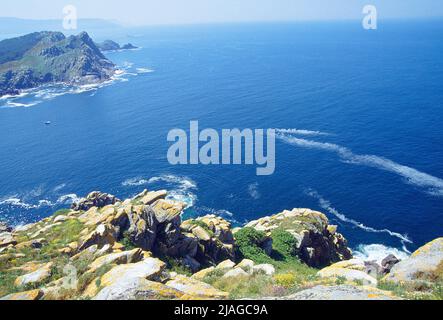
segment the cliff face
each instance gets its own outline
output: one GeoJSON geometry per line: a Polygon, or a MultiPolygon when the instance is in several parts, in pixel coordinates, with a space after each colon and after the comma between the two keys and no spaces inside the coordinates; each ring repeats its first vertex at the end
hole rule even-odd
{"type": "Polygon", "coordinates": [[[107,80],[114,74],[115,66],[101,52],[86,32],[73,36],[66,37],[60,32],[38,32],[16,38],[0,41],[0,95],[11,94],[18,94],[20,90],[32,88],[45,84],[62,82],[70,84],[79,85],[95,83],[107,80]]]}
{"type": "Polygon", "coordinates": [[[33,224],[13,229],[0,224],[0,296],[4,299],[199,299],[249,298],[288,299],[395,299],[400,298],[389,291],[404,292],[406,298],[417,298],[416,290],[426,289],[425,296],[435,298],[433,285],[441,280],[441,268],[443,258],[440,239],[421,249],[410,258],[399,263],[392,257],[388,257],[381,268],[376,263],[354,259],[343,237],[322,213],[306,209],[295,209],[253,221],[242,227],[233,229],[228,221],[213,215],[182,221],[181,214],[185,207],[183,203],[165,199],[168,193],[163,190],[149,192],[145,190],[133,198],[123,201],[107,193],[94,192],[71,207],[33,224]],[[404,287],[404,280],[413,281],[415,287],[404,287]],[[403,277],[407,272],[411,277],[403,277]]]}

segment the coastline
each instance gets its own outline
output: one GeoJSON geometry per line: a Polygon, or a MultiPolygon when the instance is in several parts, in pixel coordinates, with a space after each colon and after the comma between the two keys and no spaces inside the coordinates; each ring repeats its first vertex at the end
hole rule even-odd
{"type": "MultiPolygon", "coordinates": [[[[334,293],[336,298],[343,294],[359,297],[366,296],[371,299],[374,294],[384,299],[397,299],[417,297],[427,280],[426,291],[433,288],[433,282],[425,279],[440,272],[438,266],[443,260],[443,238],[437,239],[419,249],[410,257],[399,259],[391,254],[383,259],[380,263],[352,255],[345,239],[323,213],[303,208],[288,210],[252,221],[241,227],[233,228],[227,220],[211,214],[182,221],[181,215],[187,204],[167,199],[168,191],[144,191],[132,198],[121,200],[110,194],[94,192],[74,203],[70,209],[61,210],[38,222],[12,229],[0,224],[0,249],[1,273],[11,276],[0,282],[0,295],[6,300],[19,298],[35,300],[82,299],[108,300],[157,299],[217,299],[253,297],[259,299],[306,299],[305,294],[321,295],[334,293]],[[66,267],[66,262],[80,274],[79,284],[69,288],[64,287],[65,279],[55,270],[66,267]],[[405,279],[411,286],[402,288],[402,295],[388,290],[396,283],[405,279]],[[249,281],[263,281],[261,289],[253,294],[249,281]],[[439,259],[424,265],[419,261],[427,261],[429,254],[439,259]],[[423,266],[428,271],[417,276],[423,266]],[[140,296],[142,288],[151,288],[140,296]],[[19,269],[19,273],[9,273],[19,269]],[[410,260],[418,261],[411,265],[410,260]]],[[[439,293],[430,291],[423,297],[439,293]]]]}

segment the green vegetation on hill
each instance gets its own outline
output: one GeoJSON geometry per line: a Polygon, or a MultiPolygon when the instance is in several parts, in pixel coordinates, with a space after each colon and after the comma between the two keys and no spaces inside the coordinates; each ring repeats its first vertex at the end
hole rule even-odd
{"type": "Polygon", "coordinates": [[[314,280],[318,270],[310,267],[303,263],[295,254],[294,249],[296,244],[296,240],[290,233],[283,230],[276,230],[271,233],[272,245],[272,251],[269,256],[261,246],[267,239],[266,233],[248,227],[244,227],[235,234],[236,242],[236,256],[238,261],[245,259],[249,259],[253,261],[257,264],[270,264],[276,267],[276,274],[272,277],[261,274],[255,274],[249,277],[247,281],[233,281],[229,278],[220,277],[224,271],[216,270],[210,273],[205,279],[206,282],[223,291],[230,292],[230,298],[257,297],[263,296],[286,295],[295,292],[306,282],[314,280]]]}
{"type": "Polygon", "coordinates": [[[79,35],[66,37],[61,32],[38,32],[19,37],[0,41],[0,96],[7,94],[17,94],[19,90],[33,88],[44,84],[61,82],[75,84],[88,84],[107,80],[114,74],[114,66],[101,52],[86,32],[80,33],[79,35]]]}

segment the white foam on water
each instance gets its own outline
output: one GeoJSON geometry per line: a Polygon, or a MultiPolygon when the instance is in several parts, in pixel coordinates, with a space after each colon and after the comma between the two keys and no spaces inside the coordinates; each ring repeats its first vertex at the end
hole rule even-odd
{"type": "Polygon", "coordinates": [[[0,206],[8,206],[22,208],[27,210],[34,209],[39,209],[45,207],[51,207],[64,204],[70,204],[76,202],[80,199],[76,194],[66,194],[58,197],[56,201],[51,201],[47,199],[40,199],[33,203],[30,203],[17,196],[7,197],[0,200],[0,206]]]}
{"type": "Polygon", "coordinates": [[[153,69],[145,68],[136,68],[137,73],[140,74],[151,73],[155,71],[153,69]]]}
{"type": "Polygon", "coordinates": [[[168,175],[162,175],[160,176],[153,177],[148,180],[148,184],[153,184],[157,183],[161,184],[165,184],[167,189],[172,188],[168,192],[167,200],[168,199],[179,201],[186,203],[188,208],[193,207],[197,200],[197,196],[195,192],[198,188],[196,183],[191,179],[187,177],[182,176],[168,175]]]}
{"type": "Polygon", "coordinates": [[[403,246],[403,249],[405,252],[409,252],[406,247],[406,243],[413,243],[408,237],[407,235],[403,235],[397,232],[392,231],[388,229],[378,229],[371,227],[367,226],[360,222],[348,217],[337,210],[332,205],[329,200],[324,199],[316,190],[309,189],[306,193],[310,196],[318,200],[318,203],[321,208],[325,210],[329,213],[333,215],[341,221],[352,225],[360,229],[370,233],[384,233],[399,239],[403,246]]]}
{"type": "Polygon", "coordinates": [[[88,92],[94,93],[100,89],[118,82],[126,82],[130,80],[126,76],[136,76],[140,73],[130,72],[129,70],[133,67],[133,63],[125,62],[121,67],[117,67],[113,76],[108,80],[102,82],[82,85],[74,85],[61,83],[44,85],[36,88],[23,90],[20,94],[15,96],[7,95],[0,97],[0,101],[5,101],[5,104],[0,107],[1,108],[25,108],[34,106],[46,101],[68,94],[80,94],[88,92]],[[30,98],[31,102],[19,100],[25,97],[30,98]]]}
{"type": "Polygon", "coordinates": [[[257,183],[253,183],[249,185],[248,186],[248,192],[252,199],[256,200],[260,199],[261,195],[258,188],[259,186],[259,184],[257,183]]]}
{"type": "Polygon", "coordinates": [[[10,101],[7,102],[7,105],[3,106],[6,107],[12,107],[10,108],[17,107],[23,107],[25,108],[34,106],[40,103],[41,101],[38,100],[31,103],[21,103],[10,101]]]}
{"type": "Polygon", "coordinates": [[[199,210],[203,212],[203,214],[211,214],[222,217],[227,218],[232,218],[234,215],[234,213],[224,209],[216,209],[203,206],[202,207],[198,207],[199,210]]]}
{"type": "Polygon", "coordinates": [[[171,175],[163,175],[159,176],[153,177],[148,180],[148,184],[159,182],[163,182],[175,184],[179,185],[180,189],[186,190],[191,189],[197,189],[197,184],[191,179],[187,177],[171,175]]]}
{"type": "Polygon", "coordinates": [[[168,194],[167,199],[178,201],[186,203],[188,208],[194,206],[197,200],[197,196],[195,192],[198,188],[196,183],[191,179],[187,177],[182,176],[170,175],[162,175],[149,178],[140,177],[136,177],[128,179],[122,182],[122,186],[130,187],[147,185],[158,184],[160,187],[168,190],[168,194]]]}
{"type": "Polygon", "coordinates": [[[425,189],[426,193],[436,196],[443,196],[443,179],[439,178],[404,165],[399,164],[391,160],[381,157],[373,155],[361,155],[355,154],[348,148],[335,144],[315,141],[298,138],[287,134],[277,134],[277,137],[286,143],[300,147],[318,149],[336,153],[344,162],[352,164],[363,165],[394,173],[400,176],[408,183],[425,189]]]}
{"type": "Polygon", "coordinates": [[[231,223],[240,225],[246,223],[246,221],[241,222],[237,220],[233,217],[236,215],[232,212],[228,210],[222,209],[217,209],[204,206],[199,206],[194,209],[198,212],[199,216],[209,215],[208,214],[223,218],[224,219],[231,223]]]}
{"type": "Polygon", "coordinates": [[[302,129],[291,128],[289,129],[275,129],[276,133],[279,134],[291,134],[309,136],[328,136],[332,134],[324,132],[302,129]]]}
{"type": "Polygon", "coordinates": [[[399,249],[391,247],[386,246],[382,244],[361,244],[353,251],[353,255],[355,258],[359,258],[365,261],[375,261],[379,264],[381,264],[382,260],[388,256],[388,255],[392,254],[398,258],[399,260],[403,260],[409,257],[409,253],[399,249]]]}
{"type": "Polygon", "coordinates": [[[133,178],[131,178],[126,180],[123,182],[122,183],[123,186],[138,186],[147,185],[149,182],[149,180],[143,178],[137,177],[133,178]]]}
{"type": "Polygon", "coordinates": [[[180,191],[174,190],[169,192],[166,198],[166,199],[175,201],[185,203],[187,208],[189,208],[193,207],[197,199],[196,195],[190,192],[184,193],[180,191]]]}
{"type": "Polygon", "coordinates": [[[78,202],[82,199],[78,195],[73,193],[74,194],[69,194],[63,195],[58,198],[56,202],[57,205],[62,204],[71,204],[77,202],[78,202]]]}

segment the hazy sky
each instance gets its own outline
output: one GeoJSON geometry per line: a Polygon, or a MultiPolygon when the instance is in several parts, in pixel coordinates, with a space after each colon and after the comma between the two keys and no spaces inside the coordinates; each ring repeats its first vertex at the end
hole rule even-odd
{"type": "Polygon", "coordinates": [[[373,4],[378,8],[379,18],[443,17],[443,0],[68,0],[25,0],[7,1],[3,0],[0,6],[0,16],[39,19],[59,19],[63,17],[62,8],[66,5],[71,4],[77,7],[79,18],[100,18],[117,20],[125,24],[141,25],[154,24],[167,24],[219,22],[258,21],[307,20],[358,19],[362,17],[362,8],[367,4],[373,4]]]}

